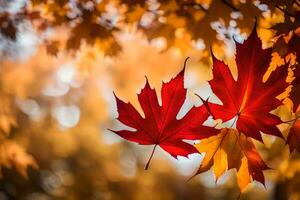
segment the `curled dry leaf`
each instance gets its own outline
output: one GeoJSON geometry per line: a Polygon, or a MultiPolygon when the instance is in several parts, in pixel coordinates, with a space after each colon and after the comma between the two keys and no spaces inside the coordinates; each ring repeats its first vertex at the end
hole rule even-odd
{"type": "Polygon", "coordinates": [[[265,179],[262,171],[270,168],[264,163],[264,162],[258,153],[251,139],[246,137],[244,134],[238,132],[236,129],[225,128],[221,129],[219,134],[203,140],[198,144],[195,145],[200,153],[205,153],[205,156],[198,170],[195,175],[199,174],[208,170],[212,167],[217,181],[220,176],[227,170],[232,169],[237,169],[237,181],[240,189],[242,192],[251,181],[251,179],[258,181],[264,185],[265,183],[265,179]]]}
{"type": "Polygon", "coordinates": [[[10,168],[9,169],[13,168],[24,177],[27,178],[28,174],[27,173],[27,168],[30,166],[36,169],[38,168],[38,166],[36,162],[32,156],[26,153],[24,149],[16,143],[13,141],[6,139],[7,140],[2,140],[0,143],[0,167],[10,168]]]}

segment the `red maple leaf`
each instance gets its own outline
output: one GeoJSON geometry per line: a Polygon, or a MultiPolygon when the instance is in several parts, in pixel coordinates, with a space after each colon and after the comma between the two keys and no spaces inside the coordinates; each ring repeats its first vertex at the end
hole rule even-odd
{"type": "Polygon", "coordinates": [[[287,68],[287,64],[272,72],[267,81],[263,83],[263,77],[270,65],[272,49],[262,49],[262,43],[258,36],[255,27],[251,34],[243,44],[236,43],[236,62],[238,75],[237,80],[234,79],[227,65],[213,56],[213,79],[209,81],[209,83],[215,95],[222,101],[223,105],[207,102],[205,104],[214,118],[227,121],[235,117],[237,129],[242,132],[247,136],[262,141],[260,131],[272,135],[282,137],[282,134],[276,126],[281,123],[280,118],[270,113],[273,110],[283,103],[275,97],[281,94],[288,86],[285,80],[288,72],[287,68]]]}
{"type": "Polygon", "coordinates": [[[300,62],[300,50],[299,46],[300,42],[300,35],[297,35],[295,32],[288,42],[287,46],[288,48],[288,53],[292,53],[296,55],[296,58],[297,62],[300,62]]]}
{"type": "Polygon", "coordinates": [[[293,123],[292,128],[291,126],[289,134],[287,138],[287,143],[289,146],[290,152],[292,152],[296,149],[299,153],[300,151],[300,120],[298,120],[296,119],[293,123]]]}
{"type": "MultiPolygon", "coordinates": [[[[299,65],[295,68],[294,72],[294,76],[296,78],[293,80],[292,85],[293,85],[292,90],[290,94],[290,99],[292,100],[293,104],[293,111],[296,112],[300,104],[300,65],[299,65]]],[[[299,56],[300,58],[300,55],[299,56]]]]}
{"type": "Polygon", "coordinates": [[[151,88],[147,80],[145,87],[141,91],[137,96],[145,117],[142,117],[138,111],[129,103],[125,103],[116,96],[117,108],[119,113],[118,120],[124,124],[137,130],[136,131],[122,130],[113,132],[125,139],[143,145],[155,145],[149,160],[146,166],[146,170],[147,168],[157,145],[174,157],[181,156],[186,156],[193,153],[198,153],[197,149],[192,145],[183,141],[184,140],[195,140],[205,138],[218,133],[213,127],[202,126],[203,122],[207,119],[209,115],[204,105],[197,107],[192,107],[183,118],[177,119],[176,117],[186,98],[187,91],[184,87],[184,69],[174,78],[170,82],[162,84],[161,96],[162,100],[162,105],[159,105],[157,95],[155,90],[151,88]]]}

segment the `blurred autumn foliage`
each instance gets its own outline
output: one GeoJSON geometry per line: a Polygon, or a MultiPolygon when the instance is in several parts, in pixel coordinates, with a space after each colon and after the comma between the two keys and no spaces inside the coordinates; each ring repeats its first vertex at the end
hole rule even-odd
{"type": "MultiPolygon", "coordinates": [[[[300,36],[300,0],[149,0],[145,1],[133,0],[0,0],[0,167],[1,171],[0,190],[0,200],[20,199],[29,200],[68,199],[72,200],[83,199],[93,200],[144,199],[154,200],[163,199],[255,199],[295,200],[300,199],[300,133],[299,122],[300,84],[299,80],[300,36]],[[201,98],[217,100],[207,82],[212,79],[212,69],[211,48],[218,59],[225,61],[236,79],[237,71],[235,61],[235,41],[242,43],[248,37],[256,21],[258,34],[263,43],[263,48],[273,47],[272,61],[265,77],[285,64],[289,65],[288,89],[279,97],[284,103],[271,113],[281,118],[284,123],[277,125],[285,139],[263,134],[263,143],[241,136],[240,140],[254,149],[271,170],[264,171],[266,187],[256,182],[249,184],[241,195],[238,185],[246,184],[240,181],[241,175],[233,169],[225,172],[226,167],[217,173],[215,165],[222,165],[221,160],[215,159],[214,165],[205,162],[205,156],[210,154],[201,146],[195,146],[199,151],[207,154],[192,154],[187,158],[179,157],[175,159],[158,148],[149,170],[145,171],[144,166],[148,159],[153,147],[149,146],[144,147],[126,142],[107,129],[124,129],[124,125],[115,120],[118,114],[113,91],[122,99],[130,101],[138,111],[143,112],[135,95],[145,83],[145,74],[154,88],[161,88],[161,80],[168,81],[182,69],[185,57],[191,58],[186,67],[184,87],[188,88],[186,101],[179,113],[181,117],[194,105],[202,105],[201,100],[193,94],[201,94],[201,98]],[[201,162],[213,169],[188,180],[198,169],[201,162]]],[[[236,130],[224,128],[221,133],[228,132],[228,137],[233,137],[236,130]]],[[[220,121],[209,118],[208,123],[212,124],[220,121]]],[[[201,141],[205,144],[212,138],[201,141]]]]}

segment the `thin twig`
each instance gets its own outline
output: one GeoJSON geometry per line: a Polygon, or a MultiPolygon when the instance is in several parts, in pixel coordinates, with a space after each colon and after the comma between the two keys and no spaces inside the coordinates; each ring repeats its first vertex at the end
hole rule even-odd
{"type": "Polygon", "coordinates": [[[193,7],[198,8],[203,11],[207,13],[209,11],[200,4],[196,3],[184,3],[183,6],[189,6],[193,7]]]}
{"type": "Polygon", "coordinates": [[[237,11],[241,11],[239,9],[234,6],[230,3],[225,0],[222,0],[222,4],[223,3],[232,9],[232,10],[237,11]]]}
{"type": "Polygon", "coordinates": [[[290,13],[287,11],[281,8],[280,6],[276,5],[275,7],[277,8],[287,15],[291,17],[294,17],[295,19],[295,15],[291,13],[290,13]]]}

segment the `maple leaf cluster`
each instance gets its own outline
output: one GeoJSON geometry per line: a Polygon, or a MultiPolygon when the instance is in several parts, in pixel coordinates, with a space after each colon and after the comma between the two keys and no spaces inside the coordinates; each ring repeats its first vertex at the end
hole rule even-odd
{"type": "MultiPolygon", "coordinates": [[[[262,43],[257,34],[256,25],[248,39],[241,44],[236,41],[236,53],[237,79],[233,76],[228,66],[213,55],[213,79],[209,83],[214,94],[221,100],[222,104],[218,104],[202,99],[203,105],[192,107],[181,119],[177,119],[177,115],[185,100],[187,91],[184,87],[184,74],[186,62],[182,71],[167,83],[162,83],[161,96],[161,106],[159,103],[156,91],[150,87],[148,80],[138,96],[138,100],[144,113],[144,117],[129,103],[125,103],[116,96],[117,107],[119,115],[117,119],[124,124],[136,130],[126,130],[112,131],[125,139],[143,145],[154,145],[154,149],[146,166],[146,170],[156,147],[159,146],[173,157],[184,156],[194,153],[205,153],[204,159],[195,175],[199,174],[208,170],[212,167],[217,180],[228,169],[237,169],[238,185],[242,191],[253,179],[265,185],[263,170],[269,169],[257,151],[252,139],[263,142],[261,132],[267,134],[284,138],[277,125],[283,123],[279,117],[271,113],[283,103],[277,97],[284,92],[289,85],[286,81],[288,74],[289,62],[279,67],[269,75],[268,80],[263,80],[264,76],[268,69],[271,61],[272,48],[262,49],[262,43]],[[220,129],[203,125],[210,115],[215,119],[220,119],[224,122],[234,120],[230,127],[220,129]],[[201,140],[199,144],[193,145],[185,140],[201,140]]],[[[299,143],[299,121],[294,120],[296,124],[292,127],[287,141],[291,150],[298,149],[299,143]]],[[[292,83],[297,86],[299,77],[298,68],[294,71],[296,78],[292,83]]],[[[295,97],[294,108],[298,106],[299,98],[295,97]]]]}
{"type": "MultiPolygon", "coordinates": [[[[113,75],[113,85],[119,89],[118,95],[134,85],[124,74],[130,74],[130,79],[140,77],[140,73],[145,73],[145,65],[137,70],[131,59],[133,54],[139,64],[147,54],[147,60],[156,60],[167,59],[169,63],[177,61],[163,55],[171,55],[174,49],[181,50],[182,55],[192,50],[201,55],[201,59],[209,56],[209,47],[213,45],[215,53],[234,39],[241,40],[252,25],[255,16],[262,27],[260,35],[263,41],[267,41],[268,45],[274,41],[274,48],[263,50],[257,36],[254,32],[243,45],[236,42],[237,50],[236,60],[238,75],[234,76],[227,66],[213,55],[213,78],[209,83],[215,95],[221,100],[222,104],[212,103],[211,98],[203,100],[204,104],[200,106],[193,106],[182,118],[178,118],[186,100],[187,88],[184,88],[185,68],[173,79],[162,85],[161,96],[147,83],[138,96],[143,113],[138,112],[132,105],[116,97],[119,113],[118,120],[136,130],[120,130],[114,132],[127,140],[154,147],[148,163],[147,169],[156,148],[160,147],[175,158],[201,152],[204,158],[195,175],[213,169],[217,181],[227,170],[233,169],[237,171],[237,182],[242,191],[253,179],[264,184],[263,170],[270,169],[265,162],[270,160],[269,156],[278,152],[267,153],[263,160],[255,145],[255,140],[263,142],[261,132],[285,139],[290,151],[300,151],[299,112],[300,97],[299,36],[299,0],[286,1],[282,0],[241,1],[235,0],[157,0],[153,1],[135,0],[86,0],[82,1],[72,0],[31,0],[29,1],[2,1],[0,8],[0,61],[1,65],[0,84],[0,167],[8,181],[14,182],[9,175],[12,168],[26,178],[28,167],[36,168],[38,162],[43,170],[32,172],[43,176],[45,166],[51,168],[53,160],[60,159],[72,165],[71,172],[78,182],[67,190],[74,190],[78,199],[86,199],[85,188],[99,191],[99,187],[91,187],[92,182],[100,176],[104,178],[105,185],[115,184],[116,178],[111,178],[112,174],[109,169],[121,169],[114,148],[99,143],[99,124],[112,123],[101,95],[97,96],[99,80],[86,79],[87,71],[94,70],[101,80],[113,75]],[[65,61],[71,59],[84,72],[80,75],[74,72],[81,84],[55,84],[58,74],[57,68],[65,68],[58,60],[65,61]],[[70,106],[57,105],[67,102],[73,103],[80,112],[80,121],[74,129],[62,128],[61,123],[53,110],[60,106],[68,113],[70,106]],[[35,49],[30,45],[22,45],[30,31],[30,36],[38,37],[38,50],[35,57],[29,57],[29,63],[15,59],[9,64],[5,62],[6,55],[26,54],[28,50],[35,49]],[[155,59],[132,44],[140,42],[124,43],[124,32],[135,38],[141,35],[150,41],[142,44],[151,45],[151,54],[162,53],[155,59]],[[271,52],[276,53],[283,57],[286,64],[275,69],[267,80],[262,81],[271,59],[271,52]],[[123,47],[123,53],[117,67],[103,67],[103,56],[115,56],[123,47]],[[280,112],[282,102],[288,101],[293,107],[286,105],[291,113],[290,121],[283,121],[274,114],[280,112]],[[44,95],[46,86],[61,87],[67,92],[58,97],[44,95]],[[218,129],[226,123],[213,127],[204,125],[206,120],[211,118],[218,119],[233,125],[218,129]],[[17,11],[10,7],[17,2],[25,2],[17,11]],[[288,135],[277,127],[288,123],[288,135]],[[156,39],[163,42],[164,46],[152,51],[156,45],[156,39]],[[278,95],[286,89],[288,94],[283,101],[278,95]],[[87,162],[97,163],[85,171],[87,162]],[[21,143],[25,143],[31,155],[27,154],[21,143]],[[288,72],[292,79],[285,81],[288,72]],[[265,38],[273,36],[272,31],[276,31],[275,38],[265,38]],[[69,52],[77,52],[75,56],[69,52]],[[82,190],[83,196],[78,195],[82,190]],[[21,136],[21,140],[14,142],[21,136]]],[[[155,190],[160,200],[160,186],[172,182],[167,188],[175,196],[183,190],[170,190],[179,180],[170,170],[160,182],[155,190]]],[[[185,198],[188,193],[199,192],[201,183],[197,183],[197,189],[191,187],[185,190],[185,198]]],[[[149,180],[137,173],[134,183],[149,180]]],[[[119,196],[128,192],[122,184],[129,185],[128,182],[118,183],[126,192],[117,191],[119,196]]],[[[154,77],[162,68],[156,68],[148,72],[154,77]]],[[[26,190],[22,185],[19,194],[22,198],[26,190]]],[[[35,179],[30,172],[30,187],[35,179]]],[[[6,181],[1,183],[0,188],[6,187],[6,181]]],[[[282,160],[280,167],[289,161],[282,160]]],[[[163,163],[164,170],[168,167],[168,163],[163,163]]],[[[229,51],[224,48],[225,58],[229,51]]],[[[136,190],[143,195],[141,187],[136,190]]],[[[297,180],[296,171],[292,177],[297,180]]],[[[282,183],[276,181],[277,186],[282,183]]]]}
{"type": "MultiPolygon", "coordinates": [[[[46,0],[32,0],[27,2],[20,11],[16,13],[4,12],[0,14],[0,32],[6,37],[11,40],[17,40],[17,36],[22,33],[18,25],[29,21],[38,34],[42,35],[49,30],[67,29],[68,36],[65,42],[55,37],[46,37],[44,41],[47,47],[49,54],[57,55],[58,50],[65,50],[70,51],[79,50],[82,44],[95,45],[99,47],[108,55],[116,55],[121,49],[117,36],[126,27],[134,27],[145,34],[149,40],[163,37],[166,41],[166,47],[176,46],[184,50],[178,41],[181,39],[178,33],[183,31],[188,35],[189,43],[195,43],[199,40],[203,42],[206,50],[209,50],[209,46],[213,43],[221,43],[217,40],[231,40],[232,36],[252,25],[252,19],[255,17],[264,17],[264,7],[268,7],[272,12],[278,9],[275,5],[292,9],[297,2],[280,0],[275,2],[266,0],[261,2],[257,1],[213,0],[163,0],[151,1],[137,0],[133,1],[123,0],[107,1],[109,0],[97,1],[93,0],[89,1],[78,1],[62,0],[58,1],[46,0]],[[200,29],[197,27],[204,27],[200,29]]],[[[281,33],[292,27],[298,27],[299,21],[287,20],[283,23],[278,24],[272,28],[281,33]]],[[[295,14],[296,18],[299,14],[295,14]]]]}

